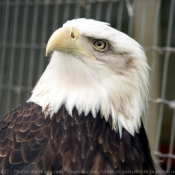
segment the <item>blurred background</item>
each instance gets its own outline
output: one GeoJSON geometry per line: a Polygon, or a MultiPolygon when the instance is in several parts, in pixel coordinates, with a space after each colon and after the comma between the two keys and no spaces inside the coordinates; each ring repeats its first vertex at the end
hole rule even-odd
{"type": "Polygon", "coordinates": [[[122,31],[132,37],[144,47],[150,67],[150,93],[149,106],[143,119],[150,143],[152,155],[159,158],[162,168],[168,173],[175,173],[175,83],[175,0],[0,0],[0,115],[3,115],[11,109],[24,102],[30,97],[31,91],[49,62],[49,58],[45,58],[45,47],[48,40],[51,35],[56,29],[60,27],[68,20],[76,18],[91,18],[110,23],[112,27],[122,31]]]}

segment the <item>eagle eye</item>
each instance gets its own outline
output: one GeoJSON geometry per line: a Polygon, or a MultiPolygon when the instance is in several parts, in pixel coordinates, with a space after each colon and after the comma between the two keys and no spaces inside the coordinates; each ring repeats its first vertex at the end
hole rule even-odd
{"type": "Polygon", "coordinates": [[[107,50],[108,48],[108,43],[106,41],[102,40],[97,40],[93,41],[93,47],[95,50],[103,52],[107,50]]]}

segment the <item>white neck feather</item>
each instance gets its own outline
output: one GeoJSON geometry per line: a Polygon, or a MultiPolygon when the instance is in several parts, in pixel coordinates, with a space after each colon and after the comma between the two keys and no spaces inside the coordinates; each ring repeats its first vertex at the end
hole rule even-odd
{"type": "Polygon", "coordinates": [[[122,127],[126,128],[132,135],[139,130],[140,122],[140,118],[145,107],[145,103],[147,95],[147,75],[140,75],[144,77],[138,77],[133,71],[133,76],[130,71],[132,82],[124,76],[115,74],[110,69],[105,67],[102,63],[93,64],[93,60],[87,59],[87,61],[80,60],[69,54],[65,53],[54,52],[52,56],[51,60],[48,66],[32,92],[32,95],[28,102],[34,102],[41,106],[46,117],[50,115],[51,118],[55,112],[56,114],[60,107],[64,104],[70,116],[74,107],[76,107],[80,115],[83,111],[86,116],[90,111],[95,118],[98,111],[100,111],[102,116],[107,121],[110,115],[112,118],[112,129],[120,132],[120,136],[122,133],[122,127]]]}

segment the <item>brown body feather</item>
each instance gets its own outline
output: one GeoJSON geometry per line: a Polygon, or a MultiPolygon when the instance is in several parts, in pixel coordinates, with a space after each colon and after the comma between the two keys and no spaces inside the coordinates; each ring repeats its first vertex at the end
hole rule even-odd
{"type": "Polygon", "coordinates": [[[79,116],[76,109],[74,109],[71,117],[63,106],[59,110],[50,120],[49,116],[46,120],[41,107],[34,103],[26,103],[16,108],[9,113],[0,118],[0,174],[17,174],[24,174],[33,175],[46,174],[50,172],[53,174],[75,174],[79,175],[84,173],[89,174],[125,174],[154,174],[154,167],[149,148],[147,137],[142,124],[139,133],[136,133],[134,137],[123,128],[122,138],[120,138],[119,133],[112,131],[111,130],[110,124],[100,117],[100,111],[95,118],[90,114],[87,116],[81,115],[79,116]]]}

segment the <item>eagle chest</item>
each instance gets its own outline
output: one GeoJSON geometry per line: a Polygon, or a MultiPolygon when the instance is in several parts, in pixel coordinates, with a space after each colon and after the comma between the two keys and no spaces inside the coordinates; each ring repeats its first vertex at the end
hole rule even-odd
{"type": "Polygon", "coordinates": [[[135,134],[133,138],[124,128],[123,131],[122,138],[120,138],[119,133],[111,130],[110,122],[106,122],[104,118],[102,118],[98,112],[95,119],[90,113],[86,116],[82,113],[80,116],[75,108],[70,116],[63,105],[55,115],[50,119],[48,116],[45,120],[41,107],[34,103],[26,103],[16,108],[1,118],[1,131],[0,135],[1,139],[0,146],[1,166],[1,170],[7,170],[11,174],[18,174],[22,172],[31,172],[35,171],[35,174],[43,172],[57,171],[63,174],[67,172],[71,174],[80,174],[93,172],[97,174],[107,174],[110,172],[113,174],[119,174],[123,171],[134,171],[132,172],[138,171],[142,172],[143,170],[147,172],[155,169],[154,168],[151,156],[150,157],[147,138],[143,126],[142,126],[139,134],[135,134]]]}

